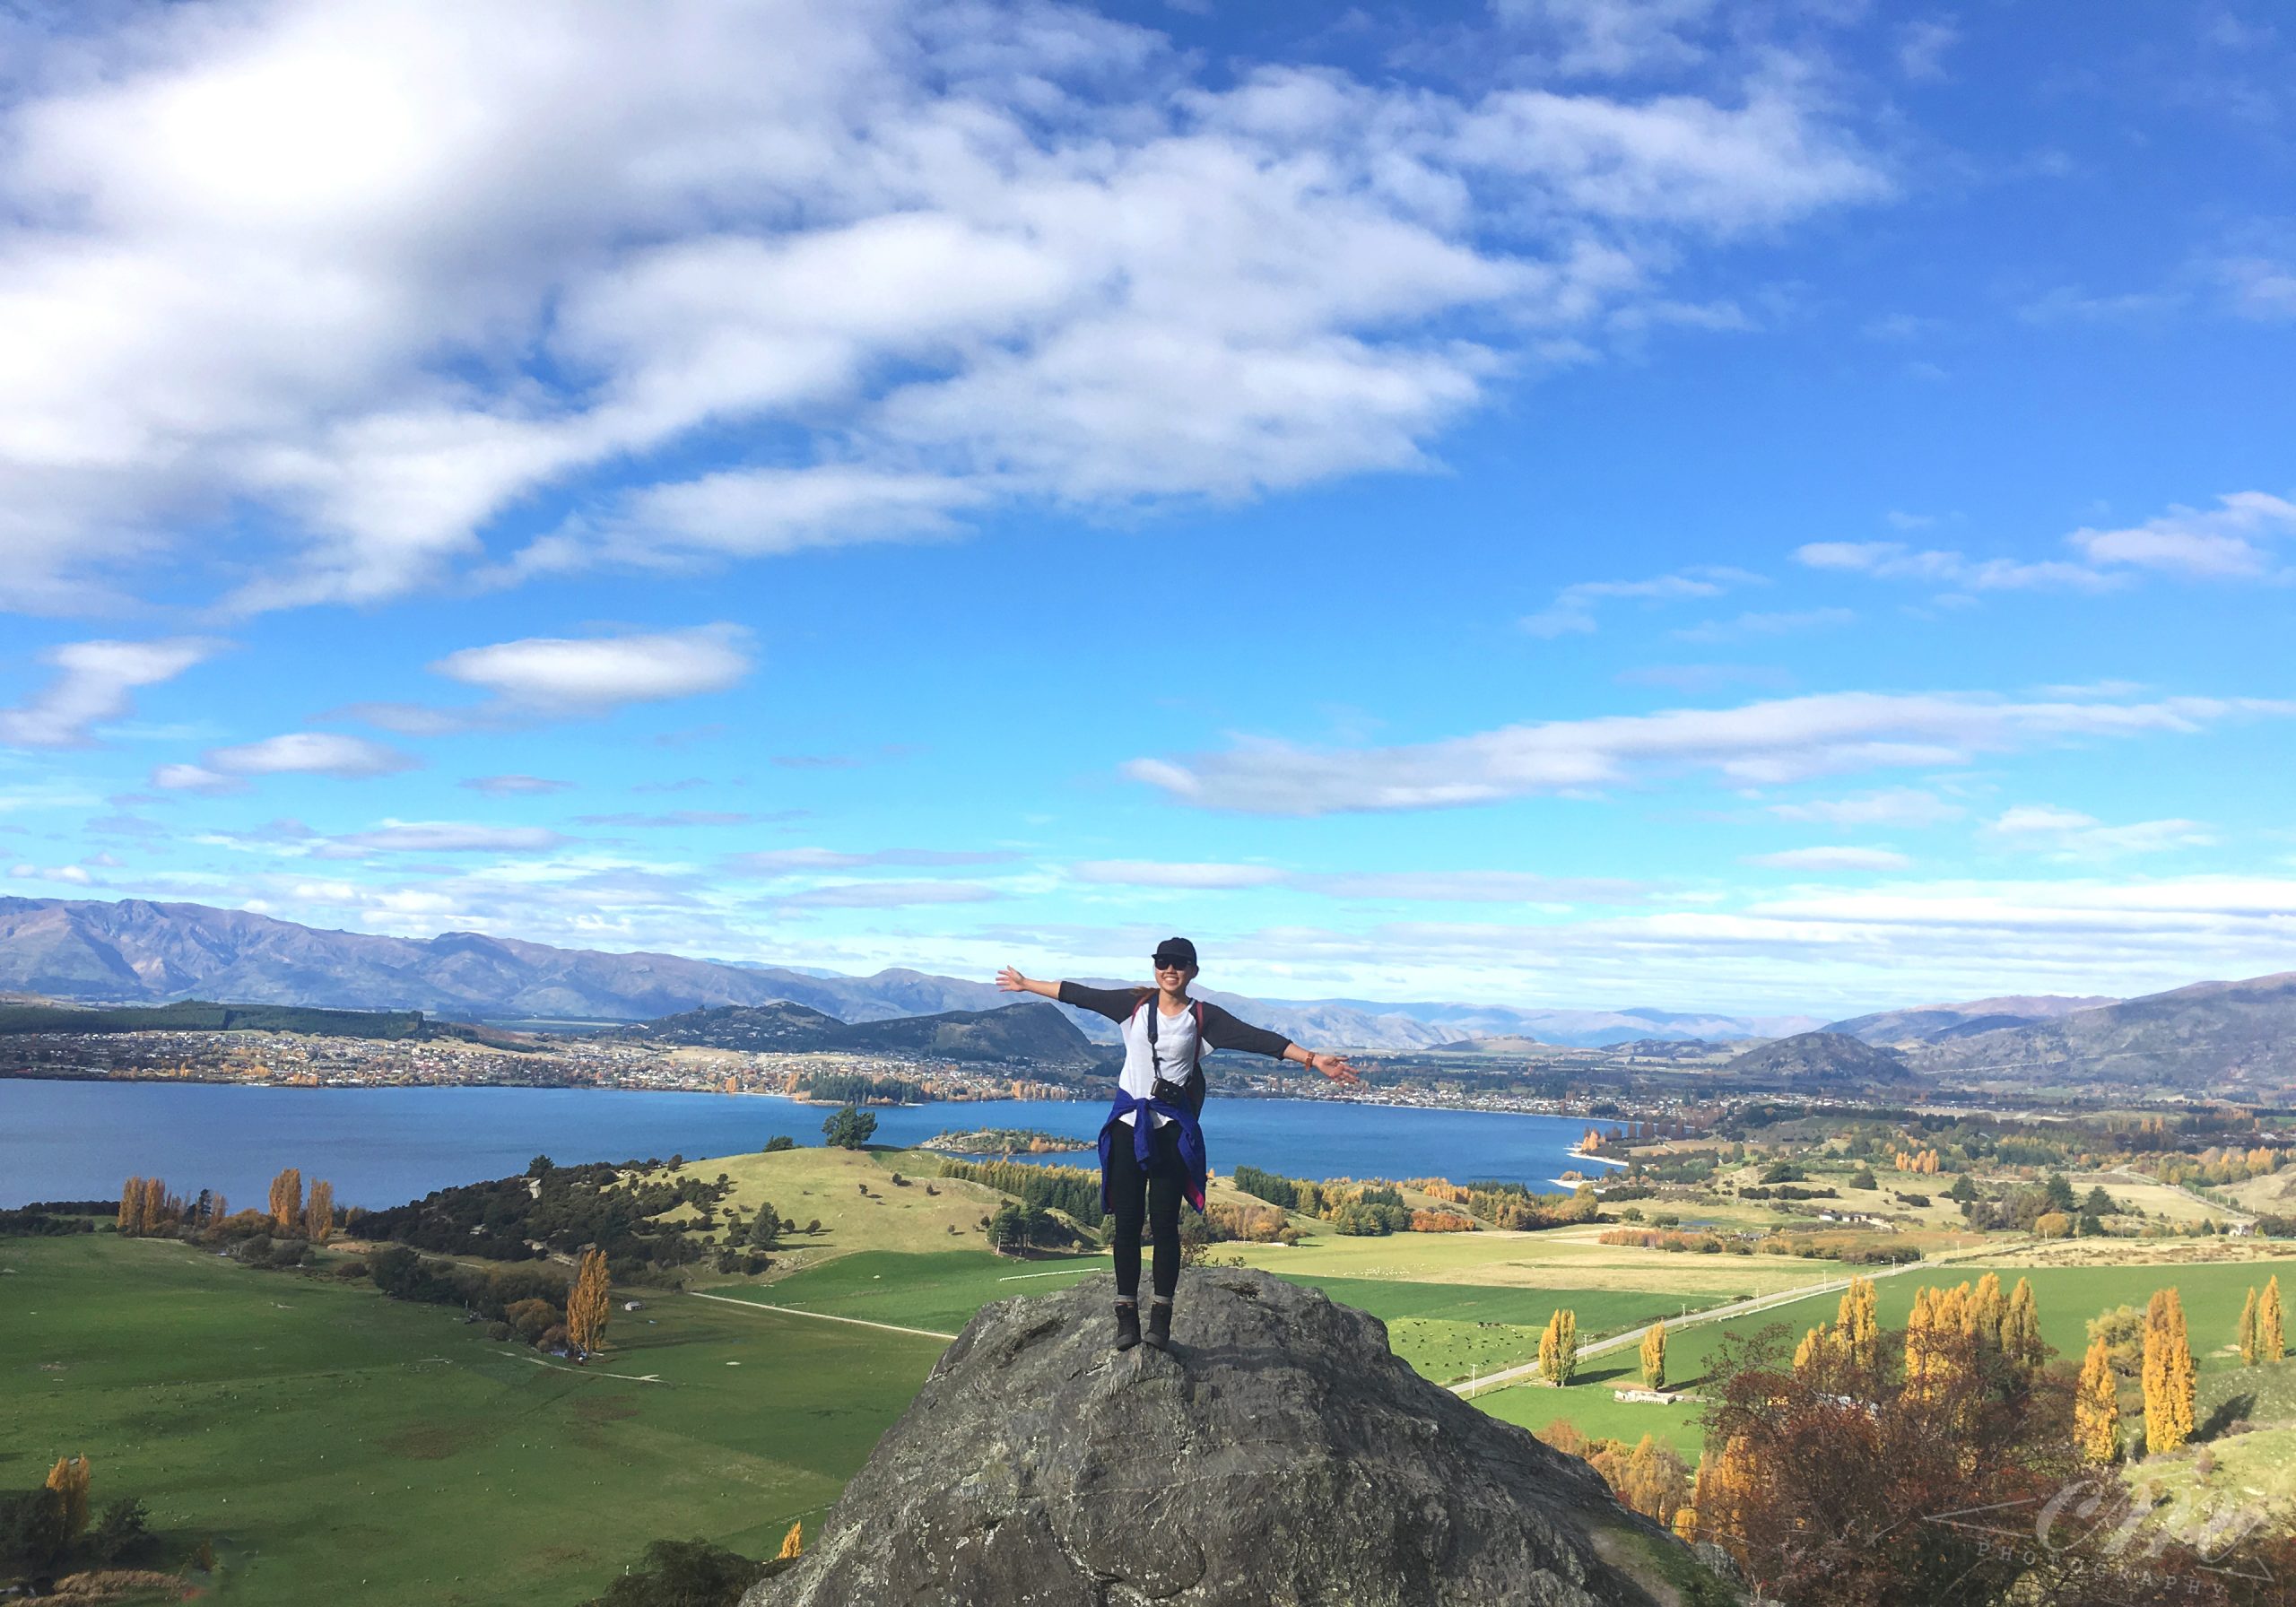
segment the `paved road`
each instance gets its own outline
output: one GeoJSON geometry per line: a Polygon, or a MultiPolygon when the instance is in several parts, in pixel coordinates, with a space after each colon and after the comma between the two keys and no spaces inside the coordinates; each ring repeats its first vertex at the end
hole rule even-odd
{"type": "MultiPolygon", "coordinates": [[[[1847,1277],[1750,1299],[1665,1320],[1670,1333],[1684,1328],[1758,1313],[1785,1305],[1847,1290],[1847,1277]]],[[[1983,1246],[1921,1261],[1879,1268],[1869,1273],[1855,1274],[1877,1280],[1907,1273],[1935,1268],[1958,1259],[1997,1254],[2020,1247],[2007,1244],[1983,1246]]],[[[1541,1368],[1535,1360],[1450,1386],[1455,1393],[1465,1397],[1536,1377],[1541,1368]]],[[[1638,1346],[1654,1325],[1646,1325],[1582,1344],[1576,1352],[1580,1361],[1632,1344],[1638,1346]]]]}

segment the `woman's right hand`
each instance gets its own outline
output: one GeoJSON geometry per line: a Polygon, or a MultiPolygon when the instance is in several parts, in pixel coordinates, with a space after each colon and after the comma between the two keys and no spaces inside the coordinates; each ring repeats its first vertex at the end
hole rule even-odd
{"type": "Polygon", "coordinates": [[[1031,991],[1029,979],[1014,968],[1008,965],[996,975],[996,984],[1001,990],[1013,992],[1023,992],[1031,991]]]}

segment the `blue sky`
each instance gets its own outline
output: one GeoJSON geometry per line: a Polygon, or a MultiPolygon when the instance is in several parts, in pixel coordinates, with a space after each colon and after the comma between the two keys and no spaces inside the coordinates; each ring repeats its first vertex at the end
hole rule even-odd
{"type": "Polygon", "coordinates": [[[1125,975],[1167,931],[1194,934],[1218,985],[1271,995],[1830,1012],[2013,991],[2119,993],[2289,968],[2296,942],[2289,630],[2296,548],[2296,27],[2272,7],[1506,0],[1486,7],[762,5],[471,7],[404,3],[89,8],[64,35],[0,22],[0,857],[16,895],[185,899],[357,930],[501,935],[838,968],[1125,975]]]}

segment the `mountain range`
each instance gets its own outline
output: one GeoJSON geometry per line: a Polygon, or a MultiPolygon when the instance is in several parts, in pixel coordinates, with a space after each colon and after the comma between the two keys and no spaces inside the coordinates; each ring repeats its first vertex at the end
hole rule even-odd
{"type": "MultiPolygon", "coordinates": [[[[260,914],[186,903],[0,899],[0,989],[90,1003],[156,1003],[185,999],[424,1012],[457,1019],[502,1022],[612,1022],[645,1021],[698,1009],[795,1003],[849,1023],[1009,1006],[1013,1001],[991,983],[891,968],[866,977],[655,954],[575,950],[462,931],[419,939],[311,928],[260,914]]],[[[1199,987],[1199,995],[1302,1042],[1384,1051],[1421,1050],[1469,1038],[1518,1035],[1552,1044],[1594,1047],[1641,1038],[1761,1039],[1817,1027],[1811,1017],[1734,1017],[1658,1010],[1520,1010],[1451,1003],[1267,1000],[1199,987]]],[[[1117,1029],[1100,1016],[1063,1010],[1093,1042],[1114,1043],[1117,1029]]]]}
{"type": "Polygon", "coordinates": [[[761,1006],[727,1006],[689,1012],[622,1029],[615,1036],[633,1041],[735,1049],[796,1052],[821,1050],[925,1055],[942,1059],[1007,1063],[1020,1061],[1069,1066],[1096,1065],[1104,1056],[1055,1005],[1036,1002],[977,1012],[952,1012],[852,1023],[796,1003],[780,1002],[761,1006]]]}

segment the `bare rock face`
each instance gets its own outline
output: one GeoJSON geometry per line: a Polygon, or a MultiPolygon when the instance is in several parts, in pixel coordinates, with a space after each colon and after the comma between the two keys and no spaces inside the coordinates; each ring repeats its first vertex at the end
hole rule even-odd
{"type": "Polygon", "coordinates": [[[1593,1471],[1422,1379],[1389,1351],[1383,1324],[1312,1290],[1254,1270],[1191,1271],[1177,1298],[1173,1352],[1111,1351],[1111,1282],[1097,1277],[1061,1293],[986,1307],[944,1354],[909,1411],[880,1443],[800,1565],[752,1588],[742,1607],[1566,1607],[1732,1599],[1669,1535],[1616,1505],[1593,1471]]]}

